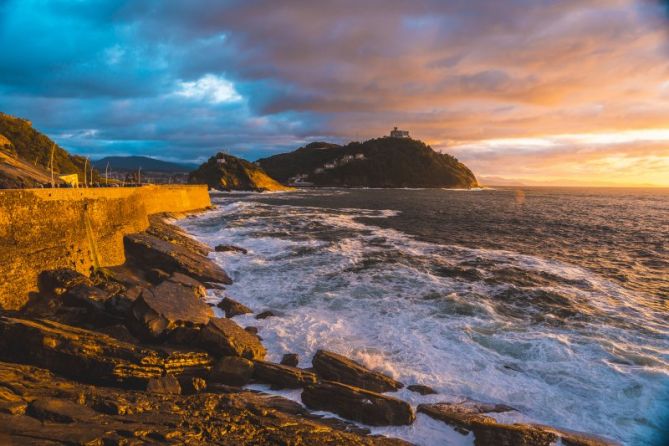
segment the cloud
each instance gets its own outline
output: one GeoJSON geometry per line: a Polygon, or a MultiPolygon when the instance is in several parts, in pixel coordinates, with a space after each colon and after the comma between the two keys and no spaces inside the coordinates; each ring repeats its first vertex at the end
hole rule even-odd
{"type": "MultiPolygon", "coordinates": [[[[398,124],[439,149],[456,151],[458,156],[491,175],[521,161],[516,144],[536,140],[536,145],[523,146],[523,161],[532,156],[532,175],[554,176],[553,155],[570,156],[592,147],[592,141],[574,138],[555,141],[555,135],[603,135],[664,129],[669,115],[669,68],[666,2],[651,0],[506,0],[498,3],[485,0],[398,0],[317,2],[292,0],[283,2],[255,1],[173,0],[69,2],[65,1],[13,0],[0,2],[0,110],[31,118],[37,127],[55,135],[76,135],[59,141],[75,151],[95,154],[143,152],[175,159],[202,159],[223,148],[253,158],[296,147],[313,138],[343,141],[379,136],[398,124]],[[484,164],[481,147],[507,139],[514,143],[486,148],[484,164]],[[90,128],[98,132],[83,137],[90,128]]],[[[623,154],[640,144],[655,144],[637,140],[613,144],[623,154]]],[[[639,162],[634,169],[655,166],[650,160],[646,164],[639,162]]],[[[595,150],[587,156],[611,156],[595,150]]]]}

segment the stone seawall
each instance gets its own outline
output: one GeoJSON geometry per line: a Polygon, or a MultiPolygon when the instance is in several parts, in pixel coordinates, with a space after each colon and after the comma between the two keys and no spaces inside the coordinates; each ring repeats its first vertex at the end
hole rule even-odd
{"type": "Polygon", "coordinates": [[[27,302],[29,293],[37,289],[37,276],[41,271],[62,267],[70,267],[87,275],[96,267],[120,265],[125,261],[123,242],[124,235],[145,230],[149,226],[148,215],[164,212],[186,212],[205,208],[211,205],[207,187],[194,185],[173,186],[147,186],[136,188],[48,189],[0,190],[0,308],[17,309],[27,302]]]}

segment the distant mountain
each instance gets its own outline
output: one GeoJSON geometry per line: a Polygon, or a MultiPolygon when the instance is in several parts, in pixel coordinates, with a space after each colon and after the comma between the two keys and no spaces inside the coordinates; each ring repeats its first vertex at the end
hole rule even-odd
{"type": "Polygon", "coordinates": [[[310,144],[295,151],[262,159],[257,162],[271,177],[288,184],[311,184],[317,186],[366,187],[437,187],[460,188],[478,187],[478,183],[471,170],[451,155],[438,153],[421,141],[408,138],[383,137],[360,143],[355,141],[344,146],[319,142],[310,144]]]}
{"type": "MultiPolygon", "coordinates": [[[[51,156],[53,150],[53,168],[56,183],[60,183],[58,175],[78,174],[82,182],[84,178],[85,157],[70,154],[45,135],[34,129],[30,121],[0,112],[0,188],[15,188],[38,187],[51,183],[51,156]]],[[[97,172],[93,175],[97,179],[97,172]]]]}
{"type": "Polygon", "coordinates": [[[268,176],[262,168],[245,160],[229,155],[222,153],[218,153],[190,174],[189,179],[189,183],[206,184],[213,189],[229,191],[233,190],[252,191],[272,191],[289,190],[290,188],[284,186],[268,176]]]}
{"type": "Polygon", "coordinates": [[[169,162],[149,157],[141,156],[110,156],[92,162],[93,166],[103,173],[108,163],[111,169],[115,171],[136,171],[141,167],[142,171],[151,172],[178,173],[187,173],[197,168],[197,164],[181,163],[177,163],[169,162]]]}

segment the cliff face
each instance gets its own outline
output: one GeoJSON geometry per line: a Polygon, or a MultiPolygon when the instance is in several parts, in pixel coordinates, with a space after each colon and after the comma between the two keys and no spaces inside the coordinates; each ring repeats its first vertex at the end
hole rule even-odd
{"type": "Polygon", "coordinates": [[[452,156],[435,152],[431,147],[420,141],[411,139],[380,138],[360,143],[354,142],[344,146],[321,143],[313,143],[296,151],[259,160],[259,164],[268,174],[282,182],[305,181],[318,186],[368,187],[435,187],[464,188],[477,187],[478,183],[472,171],[452,156]]]}
{"type": "Polygon", "coordinates": [[[84,176],[85,157],[71,155],[45,135],[34,129],[30,121],[16,117],[0,112],[0,161],[0,188],[16,188],[35,187],[49,183],[51,179],[50,167],[51,153],[53,148],[53,161],[54,173],[58,182],[57,176],[60,175],[77,173],[82,181],[84,176]]]}
{"type": "Polygon", "coordinates": [[[210,188],[228,191],[232,190],[249,191],[279,191],[291,189],[284,186],[266,174],[264,170],[257,165],[230,155],[218,153],[190,174],[189,182],[194,183],[207,184],[210,188]]]}

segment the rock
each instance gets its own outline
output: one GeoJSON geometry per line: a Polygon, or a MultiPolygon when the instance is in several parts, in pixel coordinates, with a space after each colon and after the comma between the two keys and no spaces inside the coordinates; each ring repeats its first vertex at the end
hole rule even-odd
{"type": "Polygon", "coordinates": [[[248,326],[243,329],[249,333],[256,335],[258,334],[258,328],[254,326],[248,326]]]}
{"type": "Polygon", "coordinates": [[[265,319],[269,317],[276,316],[274,315],[276,314],[271,311],[263,311],[255,316],[255,318],[259,320],[261,319],[265,319]]]}
{"type": "Polygon", "coordinates": [[[190,251],[206,257],[212,250],[209,246],[194,239],[177,226],[167,222],[166,219],[172,217],[164,214],[149,215],[150,227],[145,231],[151,235],[173,244],[181,246],[190,251]]]}
{"type": "Polygon", "coordinates": [[[67,444],[112,445],[169,444],[282,445],[397,446],[409,444],[400,440],[370,435],[360,429],[352,430],[346,423],[336,423],[309,414],[298,404],[282,398],[234,388],[218,393],[225,388],[219,385],[215,393],[196,393],[192,395],[158,394],[126,390],[112,387],[95,387],[64,379],[39,368],[11,363],[0,362],[0,404],[3,400],[3,389],[10,389],[15,399],[29,398],[43,422],[32,416],[0,410],[0,445],[63,445],[67,444]],[[58,420],[76,420],[68,423],[48,421],[54,414],[58,420]],[[40,403],[36,401],[56,399],[58,404],[40,403]]]}
{"type": "Polygon", "coordinates": [[[182,285],[186,287],[191,288],[196,296],[202,299],[206,297],[206,288],[203,283],[184,274],[176,272],[169,279],[169,281],[182,285]]]}
{"type": "Polygon", "coordinates": [[[233,386],[243,386],[249,383],[253,375],[254,363],[246,359],[235,356],[226,356],[217,361],[209,375],[210,381],[233,386]]]}
{"type": "Polygon", "coordinates": [[[345,418],[374,426],[399,425],[409,425],[416,419],[410,405],[404,401],[359,388],[329,381],[324,382],[306,387],[301,394],[301,399],[306,406],[312,409],[331,411],[345,418]]]}
{"type": "Polygon", "coordinates": [[[150,265],[157,267],[169,273],[180,272],[204,282],[217,282],[225,284],[232,284],[231,280],[225,272],[211,260],[200,254],[192,251],[179,244],[174,244],[146,233],[139,233],[126,236],[124,242],[127,256],[130,262],[139,266],[150,265]]]}
{"type": "Polygon", "coordinates": [[[288,353],[284,354],[280,362],[280,364],[289,366],[296,367],[298,366],[299,360],[298,355],[294,353],[288,353]]]}
{"type": "Polygon", "coordinates": [[[65,305],[81,307],[97,311],[105,311],[105,302],[111,298],[109,293],[99,288],[85,284],[78,284],[67,290],[62,296],[63,301],[65,305]]]}
{"type": "Polygon", "coordinates": [[[383,374],[369,370],[360,364],[341,355],[331,352],[323,350],[318,350],[312,361],[315,372],[324,379],[343,383],[358,387],[375,392],[386,392],[395,391],[403,387],[403,384],[383,374]]]}
{"type": "Polygon", "coordinates": [[[496,412],[505,412],[514,409],[509,406],[483,403],[472,401],[467,401],[460,403],[448,403],[422,404],[418,406],[418,411],[452,426],[457,431],[464,435],[473,432],[475,437],[474,446],[494,446],[498,445],[521,446],[552,446],[560,439],[563,444],[573,446],[609,446],[615,444],[605,439],[574,432],[570,432],[535,424],[509,424],[499,423],[492,417],[484,414],[496,412]]]}
{"type": "Polygon", "coordinates": [[[270,384],[276,388],[298,388],[317,383],[317,378],[314,373],[294,367],[263,361],[254,361],[254,370],[253,377],[258,381],[270,384]]]}
{"type": "Polygon", "coordinates": [[[222,356],[239,356],[248,359],[263,359],[266,353],[265,349],[262,345],[257,337],[247,332],[232,320],[223,318],[211,318],[206,326],[201,330],[198,342],[201,347],[215,355],[222,356]]]}
{"type": "Polygon", "coordinates": [[[178,378],[181,388],[181,393],[185,395],[191,395],[203,392],[207,389],[207,383],[204,378],[198,377],[185,376],[181,376],[178,378]]]}
{"type": "Polygon", "coordinates": [[[167,281],[153,288],[143,290],[141,295],[132,305],[129,320],[129,326],[136,336],[155,340],[162,338],[178,327],[188,327],[206,324],[213,313],[210,307],[194,294],[193,290],[171,281],[167,281]]]}
{"type": "Polygon", "coordinates": [[[181,386],[178,379],[175,377],[170,375],[166,375],[161,377],[149,379],[147,384],[146,391],[151,393],[166,394],[172,394],[177,395],[181,394],[181,386]]]}
{"type": "Polygon", "coordinates": [[[152,268],[147,271],[145,275],[147,280],[151,282],[152,284],[157,285],[166,280],[170,277],[170,274],[158,268],[152,268]]]}
{"type": "Polygon", "coordinates": [[[422,395],[427,395],[434,394],[438,393],[435,390],[428,386],[422,385],[410,385],[406,388],[413,392],[418,393],[422,395]]]}
{"type": "Polygon", "coordinates": [[[248,254],[248,251],[244,248],[232,245],[230,245],[220,244],[215,247],[215,251],[218,252],[232,252],[244,254],[248,254]]]}
{"type": "Polygon", "coordinates": [[[92,286],[92,283],[89,278],[78,272],[68,268],[62,268],[58,269],[41,272],[38,278],[38,285],[40,292],[52,296],[59,296],[69,289],[77,285],[85,285],[92,286]]]}
{"type": "Polygon", "coordinates": [[[240,303],[234,300],[227,297],[225,297],[216,305],[220,308],[225,312],[225,317],[230,318],[239,315],[251,313],[253,312],[251,309],[240,303]]]}
{"type": "Polygon", "coordinates": [[[94,419],[98,416],[94,411],[87,407],[68,400],[55,398],[40,398],[31,402],[27,409],[27,414],[41,421],[49,421],[59,423],[73,423],[79,420],[87,420],[94,419]]]}
{"type": "Polygon", "coordinates": [[[46,320],[32,320],[4,317],[0,317],[0,359],[43,367],[68,377],[91,383],[111,385],[121,385],[135,387],[145,385],[148,379],[159,377],[167,373],[176,374],[195,371],[206,371],[211,367],[211,360],[205,352],[160,352],[136,346],[103,334],[46,320]]]}

